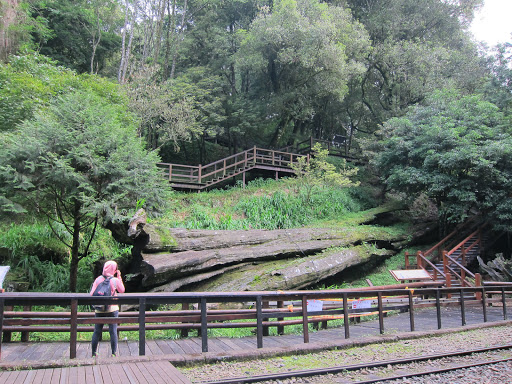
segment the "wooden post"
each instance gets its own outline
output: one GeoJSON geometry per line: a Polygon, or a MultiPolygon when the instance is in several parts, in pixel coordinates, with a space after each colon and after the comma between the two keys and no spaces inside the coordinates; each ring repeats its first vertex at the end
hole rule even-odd
{"type": "Polygon", "coordinates": [[[378,306],[379,318],[379,322],[380,334],[383,334],[384,332],[384,328],[383,309],[382,296],[382,292],[378,292],[378,306]]]}
{"type": "Polygon", "coordinates": [[[487,299],[484,286],[483,288],[482,286],[482,292],[478,292],[480,295],[482,299],[483,315],[484,322],[487,322],[487,299]]]}
{"type": "MultiPolygon", "coordinates": [[[[482,287],[482,278],[480,273],[475,273],[475,287],[482,287]]],[[[478,300],[482,300],[482,293],[478,291],[478,292],[475,293],[475,298],[478,300]]]]}
{"type": "MultiPolygon", "coordinates": [[[[182,328],[180,334],[181,332],[181,337],[184,338],[188,337],[189,333],[189,329],[187,328],[182,328]]],[[[182,310],[189,310],[189,303],[182,303],[182,310]]]]}
{"type": "Polygon", "coordinates": [[[70,329],[70,359],[75,359],[77,354],[76,352],[77,348],[77,331],[78,321],[77,317],[78,311],[77,312],[78,304],[77,299],[71,299],[71,308],[70,329]]]}
{"type": "Polygon", "coordinates": [[[201,330],[202,348],[202,352],[208,352],[208,344],[207,323],[207,307],[206,298],[201,298],[200,306],[201,314],[201,330]]]}
{"type": "MultiPolygon", "coordinates": [[[[269,336],[269,326],[263,326],[263,336],[269,336]]],[[[267,300],[262,302],[262,308],[268,309],[269,308],[270,308],[269,304],[269,300],[268,302],[267,300]]]]}
{"type": "Polygon", "coordinates": [[[307,296],[304,295],[302,298],[302,306],[303,326],[303,331],[304,343],[309,343],[309,332],[308,323],[307,302],[307,296]]]}
{"type": "Polygon", "coordinates": [[[409,296],[409,304],[410,322],[410,328],[411,332],[415,331],[414,313],[414,309],[413,294],[411,290],[410,289],[408,294],[409,296]]]}
{"type": "Polygon", "coordinates": [[[201,183],[202,175],[202,166],[203,165],[199,164],[198,169],[198,183],[201,183]]]}
{"type": "Polygon", "coordinates": [[[347,293],[343,293],[343,308],[344,318],[345,338],[347,339],[350,337],[349,326],[348,305],[348,297],[347,293]]]}
{"type": "Polygon", "coordinates": [[[416,257],[417,261],[417,266],[418,268],[422,268],[422,263],[423,265],[421,257],[421,251],[417,251],[416,257]]]}
{"type": "Polygon", "coordinates": [[[502,292],[502,299],[503,315],[503,319],[506,320],[508,319],[507,312],[507,308],[506,301],[505,290],[503,286],[501,290],[502,292]]]}
{"type": "MultiPolygon", "coordinates": [[[[446,273],[446,286],[447,288],[451,288],[452,284],[451,279],[451,275],[450,273],[446,273]]],[[[452,294],[451,293],[447,293],[447,298],[450,299],[452,298],[452,294]]]]}
{"type": "Polygon", "coordinates": [[[466,324],[465,304],[464,297],[464,291],[462,288],[459,290],[460,298],[461,314],[461,318],[462,326],[465,326],[466,324]]]}
{"type": "Polygon", "coordinates": [[[140,298],[139,301],[139,353],[140,357],[145,355],[145,340],[146,336],[145,331],[146,326],[145,322],[146,314],[146,299],[144,298],[140,298]]]}
{"type": "Polygon", "coordinates": [[[409,269],[410,265],[409,260],[409,254],[406,250],[405,252],[405,256],[404,254],[405,260],[405,268],[406,270],[409,269]]]}
{"type": "Polygon", "coordinates": [[[440,296],[440,292],[438,287],[436,290],[436,307],[437,317],[438,329],[441,329],[442,325],[441,319],[441,315],[440,296]]]}
{"type": "Polygon", "coordinates": [[[169,182],[173,181],[172,180],[172,164],[169,164],[169,182]]]}
{"type": "MultiPolygon", "coordinates": [[[[1,356],[2,342],[2,338],[1,336],[3,332],[4,313],[4,309],[5,307],[4,303],[4,299],[0,299],[0,362],[1,360],[1,356]]],[[[3,293],[3,290],[2,291],[3,293]]]]}
{"type": "Polygon", "coordinates": [[[443,266],[443,271],[446,275],[448,272],[448,266],[447,253],[448,252],[444,251],[442,252],[443,266]]]}
{"type": "Polygon", "coordinates": [[[256,297],[256,309],[257,331],[257,348],[262,348],[263,346],[263,328],[262,321],[263,323],[262,310],[262,296],[260,295],[256,297]]]}
{"type": "MultiPolygon", "coordinates": [[[[284,333],[284,326],[282,325],[278,325],[277,327],[277,331],[278,335],[283,335],[284,333]]],[[[277,308],[284,308],[284,301],[280,300],[278,301],[277,302],[277,308]]],[[[285,320],[283,319],[285,318],[279,318],[276,320],[281,321],[285,320]]]]}
{"type": "MultiPolygon", "coordinates": [[[[23,342],[28,342],[29,340],[29,332],[21,332],[21,336],[20,340],[23,342]]],[[[32,310],[32,306],[30,305],[24,305],[23,308],[24,311],[30,311],[32,310]]]]}

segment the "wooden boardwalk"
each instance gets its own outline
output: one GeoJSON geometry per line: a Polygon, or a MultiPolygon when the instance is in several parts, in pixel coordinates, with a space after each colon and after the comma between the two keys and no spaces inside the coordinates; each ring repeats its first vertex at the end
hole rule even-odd
{"type": "MultiPolygon", "coordinates": [[[[263,337],[263,349],[257,349],[257,337],[229,338],[212,337],[208,339],[208,353],[201,353],[202,347],[201,338],[196,337],[174,340],[168,339],[146,340],[146,356],[139,356],[138,341],[124,340],[122,332],[116,357],[111,357],[110,344],[107,340],[100,342],[97,359],[91,358],[91,341],[77,342],[77,359],[69,360],[69,342],[20,342],[4,343],[0,363],[0,384],[47,384],[108,384],[112,383],[147,384],[183,384],[192,383],[171,364],[198,363],[228,359],[247,359],[253,356],[267,357],[278,354],[298,353],[309,353],[319,349],[350,346],[365,339],[378,343],[381,337],[378,320],[351,325],[350,330],[350,339],[345,339],[344,328],[332,328],[310,333],[310,343],[305,345],[302,335],[269,336],[263,337]],[[18,367],[31,367],[30,370],[6,371],[18,367]]],[[[437,318],[434,310],[423,310],[417,312],[415,316],[416,330],[430,335],[436,332],[438,327],[437,318]]],[[[385,329],[388,338],[395,333],[407,334],[410,321],[408,312],[384,319],[385,329]]],[[[443,329],[461,328],[461,317],[459,308],[442,308],[443,329]]],[[[466,325],[479,327],[483,326],[483,318],[482,309],[477,307],[466,308],[466,325]]],[[[502,309],[498,307],[489,307],[487,313],[488,322],[512,326],[511,321],[504,321],[502,309]]]]}
{"type": "Polygon", "coordinates": [[[126,384],[191,384],[191,382],[172,365],[168,362],[163,361],[147,362],[137,362],[69,367],[64,368],[44,369],[12,371],[0,371],[0,383],[5,384],[100,384],[117,384],[121,383],[126,384]]]}

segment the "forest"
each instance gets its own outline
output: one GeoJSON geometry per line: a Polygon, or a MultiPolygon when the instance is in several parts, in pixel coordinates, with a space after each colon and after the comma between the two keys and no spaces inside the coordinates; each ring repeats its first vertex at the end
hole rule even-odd
{"type": "MultiPolygon", "coordinates": [[[[498,230],[509,232],[512,225],[512,128],[512,42],[492,47],[474,40],[468,29],[481,0],[58,0],[0,0],[0,265],[11,265],[10,279],[22,290],[87,291],[99,261],[114,257],[130,273],[131,248],[115,240],[106,228],[125,222],[143,207],[150,223],[174,228],[239,230],[339,226],[372,209],[400,201],[411,222],[436,220],[440,234],[478,212],[498,230]],[[297,179],[271,183],[255,180],[251,190],[236,184],[223,191],[192,195],[172,190],[157,168],[156,163],[204,164],[255,146],[278,149],[312,138],[327,140],[342,136],[351,161],[330,158],[317,147],[317,162],[297,172],[297,179]]],[[[404,230],[389,237],[403,240],[404,230]]]]}

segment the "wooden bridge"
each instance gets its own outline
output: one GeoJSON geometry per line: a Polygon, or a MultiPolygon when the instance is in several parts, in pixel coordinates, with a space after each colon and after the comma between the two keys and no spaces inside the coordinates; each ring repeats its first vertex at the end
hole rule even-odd
{"type": "Polygon", "coordinates": [[[158,167],[162,169],[171,186],[176,189],[193,190],[203,190],[241,175],[243,186],[246,182],[246,174],[251,171],[257,169],[274,172],[274,176],[277,180],[280,174],[291,175],[295,173],[292,166],[298,162],[298,158],[305,157],[309,159],[313,146],[318,143],[328,150],[331,155],[349,158],[346,154],[346,147],[345,142],[341,143],[334,141],[319,140],[310,138],[294,146],[290,146],[279,150],[274,150],[254,147],[208,164],[194,166],[169,163],[157,163],[158,167]]]}

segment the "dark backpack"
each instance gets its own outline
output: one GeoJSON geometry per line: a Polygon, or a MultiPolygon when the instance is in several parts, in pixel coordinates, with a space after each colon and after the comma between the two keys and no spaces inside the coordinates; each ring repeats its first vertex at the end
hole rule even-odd
{"type": "MultiPolygon", "coordinates": [[[[104,277],[104,281],[98,284],[98,285],[93,293],[93,296],[108,297],[112,296],[111,295],[111,288],[110,281],[112,277],[104,277]]],[[[109,306],[111,306],[107,304],[105,305],[101,304],[103,305],[92,305],[92,306],[94,310],[103,311],[108,311],[109,306]]]]}

